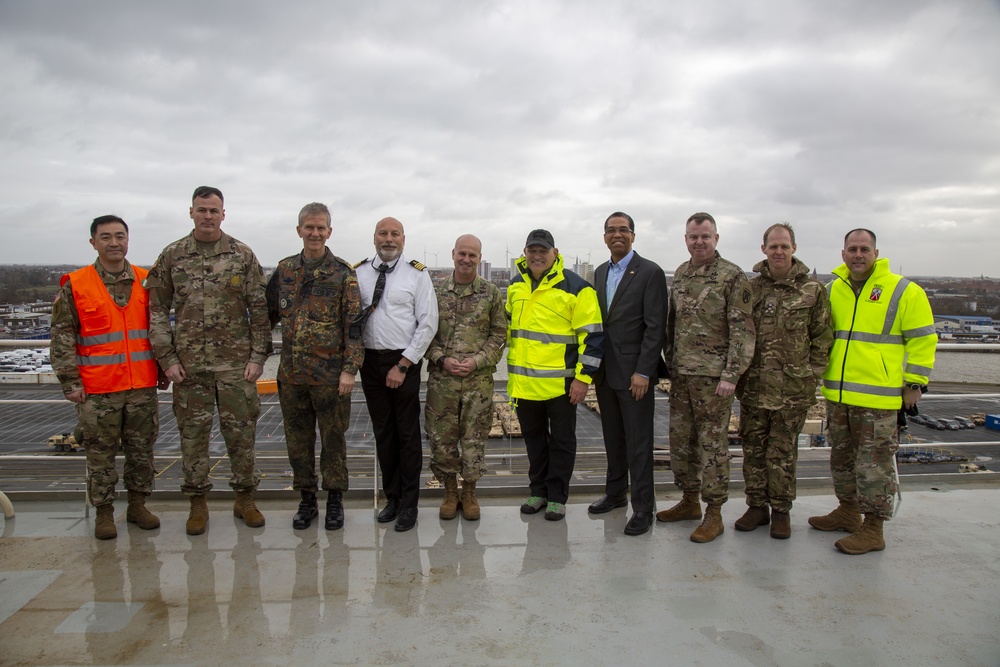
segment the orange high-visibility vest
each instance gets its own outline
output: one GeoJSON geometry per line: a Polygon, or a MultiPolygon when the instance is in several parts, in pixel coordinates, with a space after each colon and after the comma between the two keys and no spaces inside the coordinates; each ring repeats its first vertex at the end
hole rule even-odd
{"type": "Polygon", "coordinates": [[[89,265],[62,277],[61,284],[69,278],[80,325],[76,338],[76,362],[85,390],[88,394],[103,394],[132,389],[153,387],[157,385],[158,370],[148,337],[148,293],[141,285],[148,272],[140,267],[132,266],[135,276],[128,304],[124,308],[117,305],[94,266],[89,265]]]}

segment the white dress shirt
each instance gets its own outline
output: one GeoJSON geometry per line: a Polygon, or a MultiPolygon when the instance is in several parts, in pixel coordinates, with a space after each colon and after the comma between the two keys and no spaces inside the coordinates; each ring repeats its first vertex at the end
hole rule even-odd
{"type": "MultiPolygon", "coordinates": [[[[400,256],[393,265],[392,271],[386,274],[385,288],[381,300],[367,321],[363,334],[364,348],[382,350],[403,350],[403,356],[415,363],[421,359],[432,341],[438,326],[438,312],[436,295],[429,274],[412,266],[404,256],[400,256]]],[[[375,286],[379,273],[377,268],[383,261],[377,256],[356,267],[356,271],[363,308],[367,308],[372,302],[375,286]]]]}

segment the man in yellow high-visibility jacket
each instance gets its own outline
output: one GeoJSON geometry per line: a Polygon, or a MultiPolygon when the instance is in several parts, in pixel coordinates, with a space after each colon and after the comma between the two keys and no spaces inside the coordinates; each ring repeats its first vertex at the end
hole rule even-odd
{"type": "Polygon", "coordinates": [[[829,286],[835,340],[824,376],[821,390],[827,401],[829,434],[831,441],[831,469],[839,507],[827,515],[808,518],[810,525],[822,531],[843,530],[852,534],[836,542],[837,549],[850,555],[885,549],[882,528],[893,512],[893,500],[899,489],[894,457],[899,446],[896,436],[896,415],[901,406],[914,407],[925,390],[933,366],[937,339],[932,312],[925,292],[918,285],[890,271],[888,258],[879,259],[874,232],[857,228],[846,235],[842,257],[845,263],[834,270],[835,278],[829,286]]]}
{"type": "Polygon", "coordinates": [[[545,519],[552,521],[563,520],[576,453],[576,406],[584,400],[593,375],[599,368],[603,353],[603,328],[597,295],[592,285],[567,268],[550,232],[539,228],[528,235],[522,258],[517,261],[517,271],[508,288],[506,308],[510,321],[508,332],[508,394],[515,402],[528,456],[530,496],[520,509],[523,514],[533,514],[545,508],[545,519]]]}

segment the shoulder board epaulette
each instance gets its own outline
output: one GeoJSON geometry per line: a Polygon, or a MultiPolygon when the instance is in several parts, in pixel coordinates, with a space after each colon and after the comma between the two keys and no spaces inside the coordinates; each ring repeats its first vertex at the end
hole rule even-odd
{"type": "Polygon", "coordinates": [[[419,271],[423,271],[428,267],[422,263],[416,260],[410,260],[409,264],[419,271]]]}
{"type": "Polygon", "coordinates": [[[356,269],[361,266],[370,261],[367,257],[366,259],[360,261],[352,266],[353,269],[356,269]]]}

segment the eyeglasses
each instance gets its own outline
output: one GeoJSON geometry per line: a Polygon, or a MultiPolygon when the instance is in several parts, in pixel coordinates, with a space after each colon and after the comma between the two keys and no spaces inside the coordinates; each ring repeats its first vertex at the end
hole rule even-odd
{"type": "Polygon", "coordinates": [[[627,227],[614,227],[608,228],[604,232],[606,236],[613,236],[617,234],[626,235],[631,234],[632,230],[627,227]]]}

